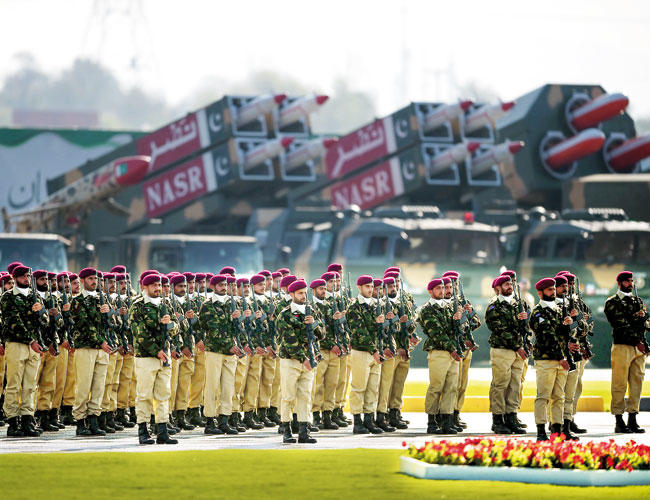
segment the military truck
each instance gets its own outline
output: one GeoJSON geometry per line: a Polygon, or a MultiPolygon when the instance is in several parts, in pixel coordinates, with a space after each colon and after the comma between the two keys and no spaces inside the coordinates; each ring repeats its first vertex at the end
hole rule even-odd
{"type": "Polygon", "coordinates": [[[20,261],[33,269],[46,269],[53,272],[60,272],[68,269],[68,262],[66,250],[70,245],[70,241],[58,235],[45,233],[0,233],[0,269],[5,270],[12,261],[20,261]]]}

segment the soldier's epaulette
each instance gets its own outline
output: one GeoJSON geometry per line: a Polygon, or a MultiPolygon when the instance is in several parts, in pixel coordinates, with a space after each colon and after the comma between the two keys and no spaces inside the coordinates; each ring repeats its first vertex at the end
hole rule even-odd
{"type": "Polygon", "coordinates": [[[488,307],[487,311],[489,311],[495,308],[495,304],[494,303],[492,304],[488,307]]]}
{"type": "Polygon", "coordinates": [[[134,299],[132,301],[132,305],[139,304],[139,303],[143,302],[144,298],[141,294],[134,299]]]}

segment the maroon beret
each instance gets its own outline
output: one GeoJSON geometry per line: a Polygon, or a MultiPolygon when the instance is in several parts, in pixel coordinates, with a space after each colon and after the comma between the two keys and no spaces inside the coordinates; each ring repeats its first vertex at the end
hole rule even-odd
{"type": "Polygon", "coordinates": [[[562,274],[567,280],[570,283],[576,282],[575,281],[576,276],[574,274],[567,272],[562,274]]]}
{"type": "Polygon", "coordinates": [[[177,271],[172,271],[166,274],[169,277],[176,275],[180,275],[181,273],[177,271]]]}
{"type": "Polygon", "coordinates": [[[556,275],[554,278],[556,287],[557,286],[561,286],[567,284],[568,282],[567,278],[563,275],[556,275]]]}
{"type": "Polygon", "coordinates": [[[427,290],[431,290],[436,287],[439,286],[443,285],[443,280],[438,278],[434,278],[429,282],[427,286],[427,290]]]}
{"type": "Polygon", "coordinates": [[[284,267],[276,270],[276,272],[278,272],[282,274],[286,274],[290,273],[290,269],[286,267],[284,267]]]}
{"type": "Polygon", "coordinates": [[[237,287],[241,286],[245,284],[249,284],[249,279],[244,277],[240,278],[239,277],[236,281],[237,287]]]}
{"type": "Polygon", "coordinates": [[[451,270],[449,270],[442,274],[441,278],[454,276],[458,277],[459,275],[459,273],[455,271],[451,270]]]}
{"type": "Polygon", "coordinates": [[[221,282],[227,281],[228,277],[227,275],[218,274],[213,276],[210,280],[210,285],[213,286],[221,282]]]}
{"type": "Polygon", "coordinates": [[[227,275],[227,283],[229,284],[233,284],[237,282],[237,279],[233,276],[227,275]]]}
{"type": "Polygon", "coordinates": [[[68,273],[70,281],[74,281],[79,279],[79,275],[75,273],[71,272],[69,273],[68,273]]]}
{"type": "Polygon", "coordinates": [[[147,275],[142,279],[142,285],[144,286],[148,286],[156,283],[160,283],[161,281],[162,276],[158,274],[155,274],[151,273],[147,275]]]}
{"type": "Polygon", "coordinates": [[[13,270],[18,266],[23,266],[22,262],[16,261],[11,263],[7,266],[7,270],[9,274],[13,273],[13,270]]]}
{"type": "Polygon", "coordinates": [[[558,275],[563,275],[571,272],[567,270],[562,270],[555,274],[558,275]]]}
{"type": "Polygon", "coordinates": [[[253,275],[250,279],[250,283],[251,285],[255,285],[259,283],[265,282],[266,279],[265,276],[264,276],[260,274],[255,274],[257,275],[253,275]]]}
{"type": "Polygon", "coordinates": [[[170,282],[170,278],[167,276],[163,274],[161,274],[160,277],[160,281],[162,285],[168,285],[170,282]]]}
{"type": "Polygon", "coordinates": [[[511,277],[507,275],[503,275],[498,276],[493,282],[493,288],[497,286],[500,286],[507,282],[511,282],[511,277]]]}
{"type": "Polygon", "coordinates": [[[497,278],[496,278],[494,279],[493,279],[491,287],[494,289],[497,285],[496,284],[497,278]]]}
{"type": "Polygon", "coordinates": [[[47,276],[48,276],[48,280],[52,280],[56,278],[56,273],[48,271],[47,276]]]}
{"type": "Polygon", "coordinates": [[[30,269],[29,267],[22,265],[18,265],[13,267],[11,274],[14,278],[22,276],[28,273],[29,273],[30,269]]]}
{"type": "Polygon", "coordinates": [[[57,277],[57,281],[62,281],[65,277],[69,278],[69,274],[67,271],[63,271],[63,272],[58,273],[57,277]]]}
{"type": "Polygon", "coordinates": [[[385,269],[385,273],[388,272],[395,272],[400,273],[401,270],[400,269],[398,266],[392,266],[385,269]]]}
{"type": "Polygon", "coordinates": [[[103,274],[103,278],[107,280],[115,279],[116,276],[114,272],[113,274],[112,272],[110,273],[105,273],[103,274]]]}
{"type": "Polygon", "coordinates": [[[271,277],[271,272],[268,270],[265,269],[258,272],[258,273],[266,278],[271,277]]]}
{"type": "Polygon", "coordinates": [[[142,272],[139,278],[139,282],[142,283],[143,283],[143,279],[148,275],[153,274],[158,274],[158,271],[150,269],[151,270],[146,270],[142,272]]]}
{"type": "Polygon", "coordinates": [[[336,275],[332,272],[326,272],[322,274],[320,278],[323,280],[328,281],[335,279],[336,275]]]}
{"type": "Polygon", "coordinates": [[[441,278],[444,284],[450,284],[452,280],[451,276],[444,276],[441,278]]]}
{"type": "Polygon", "coordinates": [[[97,270],[97,277],[101,279],[102,277],[103,279],[103,274],[105,274],[101,271],[97,270]]]}
{"type": "Polygon", "coordinates": [[[187,282],[190,282],[195,281],[196,276],[194,273],[190,272],[185,272],[181,274],[186,277],[187,282]]]}
{"type": "Polygon", "coordinates": [[[113,266],[110,271],[114,273],[122,273],[122,274],[126,273],[126,267],[123,265],[115,265],[117,266],[113,266]]]}
{"type": "Polygon", "coordinates": [[[309,288],[314,289],[320,286],[324,286],[326,285],[326,281],[323,279],[315,279],[309,284],[309,288]]]}
{"type": "Polygon", "coordinates": [[[538,281],[535,285],[536,290],[541,291],[542,291],[547,288],[556,286],[555,285],[555,280],[556,279],[547,277],[548,278],[543,278],[538,281]]]}
{"type": "Polygon", "coordinates": [[[82,269],[79,273],[79,278],[84,279],[88,277],[94,276],[98,276],[98,271],[93,268],[89,267],[82,269]]]}
{"type": "Polygon", "coordinates": [[[381,287],[383,283],[383,281],[384,280],[376,278],[378,279],[373,279],[373,285],[376,287],[381,287]]]}
{"type": "Polygon", "coordinates": [[[219,274],[226,274],[233,275],[234,277],[235,272],[235,268],[231,266],[225,266],[220,269],[219,274]]]}
{"type": "Polygon", "coordinates": [[[397,279],[401,276],[400,275],[398,272],[392,271],[388,271],[384,273],[384,278],[390,277],[391,278],[397,279]]]}
{"type": "Polygon", "coordinates": [[[384,277],[384,281],[383,279],[384,284],[394,284],[396,280],[394,279],[396,278],[392,277],[388,276],[390,277],[384,277]]]}
{"type": "Polygon", "coordinates": [[[125,273],[116,273],[115,276],[116,281],[125,281],[127,278],[127,274],[125,273]]]}
{"type": "Polygon", "coordinates": [[[307,285],[305,281],[301,279],[298,279],[294,281],[288,286],[288,289],[289,293],[292,293],[302,289],[307,288],[307,285]]]}
{"type": "Polygon", "coordinates": [[[204,273],[200,273],[200,272],[195,274],[195,281],[201,281],[206,279],[206,274],[204,273]]]}
{"type": "Polygon", "coordinates": [[[627,280],[633,279],[633,272],[624,270],[619,273],[618,274],[616,278],[616,282],[621,282],[627,280]]]}
{"type": "Polygon", "coordinates": [[[0,284],[3,284],[4,286],[4,283],[12,279],[12,277],[10,274],[6,273],[5,273],[1,276],[0,277],[0,284]]]}
{"type": "Polygon", "coordinates": [[[271,273],[272,278],[275,279],[279,278],[283,275],[280,272],[276,271],[271,273]]]}
{"type": "Polygon", "coordinates": [[[328,271],[334,274],[335,279],[340,279],[340,273],[336,271],[328,271]]]}
{"type": "Polygon", "coordinates": [[[297,277],[293,275],[287,275],[282,278],[280,282],[280,287],[283,288],[287,287],[292,283],[297,280],[297,277]]]}
{"type": "Polygon", "coordinates": [[[513,270],[506,270],[501,273],[502,276],[508,276],[513,280],[517,279],[516,278],[516,272],[513,270]]]}
{"type": "Polygon", "coordinates": [[[169,278],[170,283],[171,285],[184,284],[186,283],[186,279],[184,275],[180,274],[178,275],[174,275],[169,278]]]}
{"type": "Polygon", "coordinates": [[[368,284],[374,284],[374,280],[372,276],[368,275],[362,275],[358,277],[356,282],[357,286],[360,286],[368,284]]]}
{"type": "Polygon", "coordinates": [[[330,264],[329,264],[326,270],[329,271],[334,271],[341,272],[341,271],[343,267],[340,263],[332,263],[330,264]]]}

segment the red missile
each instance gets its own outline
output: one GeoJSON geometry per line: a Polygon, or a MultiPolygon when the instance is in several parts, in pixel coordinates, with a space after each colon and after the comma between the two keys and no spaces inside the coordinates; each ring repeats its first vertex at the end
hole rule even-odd
{"type": "Polygon", "coordinates": [[[115,179],[118,185],[123,186],[129,186],[137,184],[143,180],[147,173],[150,161],[150,158],[146,156],[134,156],[132,157],[122,158],[115,160],[113,170],[114,168],[115,179]]]}
{"type": "Polygon", "coordinates": [[[499,102],[501,103],[490,105],[484,105],[469,113],[465,118],[464,128],[465,132],[471,132],[485,126],[490,126],[499,119],[506,115],[514,106],[515,102],[499,102]]]}
{"type": "Polygon", "coordinates": [[[552,169],[557,170],[578,160],[596,152],[601,149],[605,141],[605,136],[603,132],[597,129],[591,128],[581,132],[573,137],[563,140],[552,146],[542,153],[542,161],[552,169]]]}
{"type": "Polygon", "coordinates": [[[327,138],[325,139],[315,139],[307,142],[287,153],[286,158],[286,166],[289,168],[294,168],[305,164],[309,160],[323,156],[326,150],[338,142],[338,139],[332,138],[327,138]]]}
{"type": "Polygon", "coordinates": [[[304,117],[306,117],[315,111],[330,98],[326,95],[315,95],[314,94],[295,99],[291,102],[286,101],[286,103],[280,110],[278,120],[279,127],[284,127],[299,120],[304,117]]]}
{"type": "Polygon", "coordinates": [[[244,159],[243,166],[246,168],[251,168],[260,164],[269,159],[277,156],[292,143],[294,139],[290,137],[285,137],[267,141],[246,153],[244,159]]]}
{"type": "Polygon", "coordinates": [[[485,151],[472,158],[472,176],[478,176],[493,165],[498,164],[515,154],[523,148],[525,144],[523,141],[506,141],[506,142],[496,145],[491,146],[485,151]]]}
{"type": "Polygon", "coordinates": [[[597,125],[602,122],[610,119],[624,112],[629,103],[629,99],[624,95],[620,93],[603,94],[594,99],[587,102],[569,113],[569,121],[575,130],[583,130],[597,125]]]}
{"type": "Polygon", "coordinates": [[[260,116],[270,112],[286,99],[286,94],[278,94],[274,95],[270,94],[266,94],[257,97],[244,105],[237,110],[237,125],[242,126],[257,119],[260,116]]]}
{"type": "Polygon", "coordinates": [[[429,114],[422,118],[422,127],[425,132],[437,128],[446,122],[457,118],[462,113],[468,110],[472,103],[471,99],[451,104],[444,104],[437,107],[429,114]]]}
{"type": "Polygon", "coordinates": [[[434,156],[431,162],[431,173],[435,175],[445,170],[453,165],[464,161],[467,156],[475,151],[479,146],[479,142],[469,142],[454,145],[434,156]]]}
{"type": "Polygon", "coordinates": [[[650,157],[650,134],[627,140],[605,153],[605,162],[614,170],[623,173],[629,172],[631,168],[635,166],[640,161],[645,158],[650,157]]]}

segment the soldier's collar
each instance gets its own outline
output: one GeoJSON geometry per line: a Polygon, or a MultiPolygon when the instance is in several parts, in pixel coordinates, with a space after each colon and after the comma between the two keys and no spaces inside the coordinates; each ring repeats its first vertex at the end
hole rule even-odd
{"type": "Polygon", "coordinates": [[[429,304],[438,306],[439,307],[445,307],[446,303],[443,301],[446,299],[436,299],[432,297],[431,297],[428,302],[429,304]]]}
{"type": "Polygon", "coordinates": [[[551,302],[551,301],[540,300],[539,303],[542,307],[548,308],[554,310],[556,309],[556,302],[554,301],[551,302]]]}
{"type": "Polygon", "coordinates": [[[92,297],[96,297],[97,295],[97,291],[89,291],[85,289],[82,288],[81,293],[82,296],[85,297],[91,296],[92,297]]]}
{"type": "Polygon", "coordinates": [[[632,293],[628,293],[624,292],[623,291],[619,289],[616,294],[619,298],[623,299],[625,297],[631,297],[632,295],[632,293]]]}
{"type": "Polygon", "coordinates": [[[320,304],[324,304],[325,302],[325,300],[322,300],[318,298],[315,295],[313,298],[314,302],[320,304]]]}
{"type": "Polygon", "coordinates": [[[186,298],[186,296],[179,296],[175,294],[174,293],[175,297],[176,301],[177,301],[181,304],[185,304],[186,298]]]}
{"type": "Polygon", "coordinates": [[[112,293],[108,296],[110,296],[110,298],[114,300],[117,299],[118,295],[118,293],[112,293]]]}
{"type": "Polygon", "coordinates": [[[388,296],[389,301],[394,304],[397,303],[398,299],[398,297],[397,296],[393,297],[388,296]]]}
{"type": "Polygon", "coordinates": [[[12,290],[13,294],[16,295],[21,294],[24,296],[28,296],[31,290],[29,287],[22,288],[15,286],[14,286],[12,290]]]}
{"type": "Polygon", "coordinates": [[[444,304],[448,304],[447,305],[452,303],[453,298],[442,298],[444,299],[440,299],[444,304]]]}
{"type": "Polygon", "coordinates": [[[255,294],[255,296],[258,302],[262,303],[262,304],[266,302],[267,298],[266,295],[261,295],[254,292],[255,294]]]}
{"type": "Polygon", "coordinates": [[[500,295],[497,296],[497,300],[510,304],[513,302],[514,298],[514,294],[512,294],[509,296],[505,296],[500,294],[500,295]]]}
{"type": "Polygon", "coordinates": [[[334,293],[331,292],[326,290],[326,298],[330,298],[330,297],[334,296],[334,293]]]}
{"type": "Polygon", "coordinates": [[[229,298],[230,297],[226,294],[225,293],[222,295],[215,293],[214,292],[212,299],[213,302],[219,302],[220,304],[224,304],[229,298]]]}
{"type": "Polygon", "coordinates": [[[358,302],[362,304],[365,304],[373,306],[376,305],[376,301],[377,300],[372,297],[367,298],[360,294],[359,294],[357,298],[358,302]]]}
{"type": "Polygon", "coordinates": [[[292,313],[299,312],[303,314],[305,314],[306,306],[305,304],[298,304],[292,301],[291,304],[291,311],[292,313]]]}
{"type": "Polygon", "coordinates": [[[154,298],[149,296],[145,294],[143,294],[143,300],[145,304],[150,303],[156,306],[159,306],[162,300],[162,297],[158,297],[154,298]]]}

